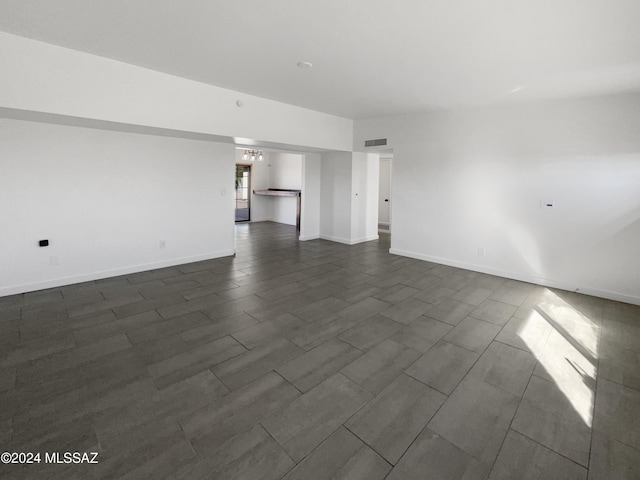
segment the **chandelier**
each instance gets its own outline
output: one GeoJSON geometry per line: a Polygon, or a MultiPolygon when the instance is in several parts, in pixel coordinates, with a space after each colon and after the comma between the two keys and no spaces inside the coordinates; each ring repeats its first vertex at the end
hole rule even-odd
{"type": "Polygon", "coordinates": [[[242,158],[243,158],[244,161],[255,161],[257,158],[258,162],[263,160],[263,152],[260,150],[245,150],[242,158]]]}

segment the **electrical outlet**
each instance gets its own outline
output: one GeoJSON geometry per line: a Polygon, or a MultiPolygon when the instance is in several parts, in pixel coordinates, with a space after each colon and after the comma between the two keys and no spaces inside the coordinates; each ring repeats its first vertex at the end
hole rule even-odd
{"type": "Polygon", "coordinates": [[[162,249],[166,248],[166,241],[164,240],[160,240],[159,243],[159,248],[162,249]]]}
{"type": "Polygon", "coordinates": [[[477,252],[479,256],[484,256],[486,255],[486,251],[485,248],[481,247],[478,247],[478,251],[477,252]]]}

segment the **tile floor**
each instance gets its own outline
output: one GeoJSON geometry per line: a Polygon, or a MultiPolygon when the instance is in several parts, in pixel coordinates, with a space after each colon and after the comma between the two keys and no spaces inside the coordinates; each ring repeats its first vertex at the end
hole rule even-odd
{"type": "Polygon", "coordinates": [[[368,479],[410,480],[415,479],[640,479],[640,307],[594,298],[388,254],[389,237],[351,247],[320,240],[298,243],[291,226],[265,223],[237,226],[238,256],[173,267],[0,299],[0,451],[42,453],[41,464],[0,466],[0,478],[95,479],[368,479]],[[98,464],[44,464],[44,452],[99,452],[98,464]]]}

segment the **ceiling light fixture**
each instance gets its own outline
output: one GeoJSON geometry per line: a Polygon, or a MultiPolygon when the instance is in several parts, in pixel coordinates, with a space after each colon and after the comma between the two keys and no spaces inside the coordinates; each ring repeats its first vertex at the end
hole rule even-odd
{"type": "Polygon", "coordinates": [[[256,159],[259,161],[263,161],[263,152],[260,150],[245,150],[242,158],[243,158],[244,161],[255,161],[256,159]]]}
{"type": "Polygon", "coordinates": [[[297,66],[302,69],[308,69],[312,67],[312,63],[307,61],[302,61],[297,63],[297,66]]]}

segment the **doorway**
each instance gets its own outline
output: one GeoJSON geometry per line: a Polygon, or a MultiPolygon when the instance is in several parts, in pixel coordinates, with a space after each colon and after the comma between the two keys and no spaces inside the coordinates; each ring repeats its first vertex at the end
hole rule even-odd
{"type": "Polygon", "coordinates": [[[385,156],[381,155],[379,166],[379,188],[378,223],[378,230],[381,232],[390,232],[391,228],[391,168],[392,158],[389,156],[385,156]]]}
{"type": "Polygon", "coordinates": [[[236,165],[235,190],[235,197],[236,201],[235,210],[235,222],[249,222],[251,217],[250,214],[251,204],[251,165],[236,165]]]}

